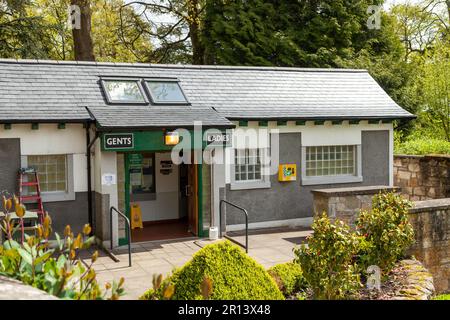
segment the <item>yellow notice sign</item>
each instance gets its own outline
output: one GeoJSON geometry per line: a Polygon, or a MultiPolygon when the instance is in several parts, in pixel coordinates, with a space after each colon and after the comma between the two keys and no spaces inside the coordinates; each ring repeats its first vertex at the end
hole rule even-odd
{"type": "Polygon", "coordinates": [[[297,171],[296,164],[282,164],[280,165],[279,166],[279,181],[296,181],[297,173],[297,171]]]}
{"type": "Polygon", "coordinates": [[[140,204],[132,204],[131,207],[131,227],[132,229],[139,228],[143,228],[142,216],[141,209],[139,205],[140,204]]]}

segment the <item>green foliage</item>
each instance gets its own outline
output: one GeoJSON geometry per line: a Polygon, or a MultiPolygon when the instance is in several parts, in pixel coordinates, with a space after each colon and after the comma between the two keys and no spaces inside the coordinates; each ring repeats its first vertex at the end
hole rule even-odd
{"type": "Polygon", "coordinates": [[[443,295],[439,295],[431,299],[434,300],[450,300],[450,294],[441,294],[443,295]]]}
{"type": "MultiPolygon", "coordinates": [[[[0,227],[7,236],[7,240],[0,247],[0,275],[14,278],[62,299],[91,300],[106,299],[117,300],[123,293],[123,277],[119,283],[106,284],[106,289],[103,293],[96,279],[96,273],[93,266],[98,256],[98,251],[92,255],[90,264],[84,266],[79,257],[80,252],[88,248],[95,239],[87,236],[91,233],[90,225],[85,225],[83,232],[75,237],[68,225],[65,230],[64,239],[55,234],[56,240],[56,248],[51,248],[49,240],[51,233],[51,220],[48,214],[44,217],[42,225],[37,226],[35,236],[25,235],[22,230],[21,243],[13,240],[14,233],[18,230],[11,218],[10,210],[12,206],[11,199],[3,199],[3,210],[6,216],[0,227]]],[[[16,215],[20,217],[18,225],[23,225],[22,213],[16,199],[16,215]]]]}
{"type": "Polygon", "coordinates": [[[214,300],[273,300],[284,299],[274,280],[263,267],[247,255],[238,247],[226,240],[220,243],[208,245],[196,253],[190,261],[181,268],[174,271],[172,275],[163,281],[154,281],[153,289],[146,292],[140,299],[153,299],[196,300],[208,298],[214,300]]]}
{"type": "Polygon", "coordinates": [[[278,286],[285,296],[289,296],[299,291],[306,286],[306,282],[303,277],[302,270],[298,263],[288,262],[289,263],[278,264],[270,268],[268,272],[274,279],[278,286]]]}
{"type": "Polygon", "coordinates": [[[421,138],[408,140],[404,142],[396,141],[395,146],[395,154],[417,155],[438,154],[443,154],[450,155],[450,142],[444,140],[429,138],[421,138]]]}
{"type": "Polygon", "coordinates": [[[356,290],[361,287],[360,279],[354,259],[358,252],[361,240],[359,236],[351,231],[349,227],[341,221],[337,220],[334,224],[330,222],[329,218],[325,214],[315,220],[312,226],[314,232],[313,236],[308,239],[308,245],[303,244],[302,246],[294,251],[296,256],[295,262],[299,263],[303,271],[303,275],[309,286],[313,290],[315,299],[342,299],[352,297],[356,290]]]}
{"type": "Polygon", "coordinates": [[[363,272],[368,266],[373,265],[379,266],[384,274],[388,273],[394,265],[402,256],[407,248],[413,244],[414,240],[414,231],[412,226],[408,220],[408,210],[412,205],[409,201],[394,193],[381,193],[373,197],[372,209],[369,211],[361,211],[356,222],[357,230],[363,235],[365,246],[360,249],[358,263],[363,272]]]}
{"type": "MultiPolygon", "coordinates": [[[[367,7],[381,1],[370,1],[366,0],[349,3],[345,0],[293,1],[272,1],[212,0],[206,2],[203,32],[203,43],[206,49],[207,63],[239,65],[267,65],[290,66],[327,67],[337,66],[337,58],[352,60],[352,54],[370,45],[370,41],[379,37],[382,33],[371,32],[366,25],[368,17],[367,7]]],[[[379,41],[376,46],[381,47],[379,41]]]]}

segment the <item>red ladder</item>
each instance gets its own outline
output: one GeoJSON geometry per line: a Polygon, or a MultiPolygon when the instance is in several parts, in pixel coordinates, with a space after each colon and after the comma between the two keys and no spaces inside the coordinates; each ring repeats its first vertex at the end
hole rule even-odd
{"type": "Polygon", "coordinates": [[[33,168],[21,168],[19,171],[19,199],[21,204],[27,201],[27,204],[34,203],[30,201],[34,201],[37,205],[37,209],[32,209],[27,211],[32,211],[38,213],[39,221],[42,225],[45,212],[43,206],[39,181],[38,172],[33,168]],[[35,187],[37,192],[34,194],[30,194],[30,189],[28,188],[28,194],[26,195],[23,194],[23,187],[35,187]],[[23,180],[26,175],[27,179],[23,180]]]}

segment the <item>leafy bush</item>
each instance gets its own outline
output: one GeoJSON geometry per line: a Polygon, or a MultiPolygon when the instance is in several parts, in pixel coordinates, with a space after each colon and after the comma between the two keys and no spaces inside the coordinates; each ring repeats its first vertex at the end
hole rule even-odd
{"type": "Polygon", "coordinates": [[[441,294],[443,295],[439,295],[431,299],[434,300],[450,300],[450,294],[441,294]]]}
{"type": "Polygon", "coordinates": [[[23,216],[26,208],[14,196],[15,212],[19,219],[19,224],[12,222],[10,211],[14,200],[3,197],[3,210],[5,214],[5,218],[0,226],[8,239],[0,247],[0,275],[10,277],[64,299],[90,300],[97,299],[118,299],[123,292],[123,277],[118,284],[111,285],[107,283],[104,292],[100,289],[93,266],[98,256],[98,251],[92,255],[90,264],[85,266],[79,258],[80,251],[89,247],[94,239],[88,237],[91,231],[90,225],[84,225],[83,234],[79,234],[75,237],[68,225],[65,229],[64,240],[60,239],[59,235],[55,233],[57,248],[50,248],[51,222],[50,216],[46,214],[42,224],[37,226],[35,236],[26,235],[23,230],[23,216]],[[14,234],[21,229],[20,242],[13,240],[14,234]]]}
{"type": "Polygon", "coordinates": [[[388,273],[407,248],[413,244],[414,240],[414,230],[408,219],[408,209],[413,205],[401,196],[394,193],[381,193],[373,197],[372,208],[370,211],[361,211],[356,222],[356,229],[363,235],[366,244],[361,250],[359,254],[359,263],[364,271],[369,265],[376,265],[380,267],[383,273],[388,273]]]}
{"type": "Polygon", "coordinates": [[[294,250],[296,257],[295,262],[299,263],[302,269],[304,278],[314,293],[315,299],[325,299],[330,300],[351,297],[361,285],[359,275],[354,261],[355,257],[359,250],[360,240],[356,233],[351,232],[349,227],[341,221],[336,220],[334,224],[330,222],[329,218],[324,214],[315,220],[312,226],[314,233],[308,240],[308,247],[304,244],[299,248],[294,250]]]}
{"type": "Polygon", "coordinates": [[[304,287],[306,283],[303,277],[302,270],[299,264],[291,262],[276,265],[269,269],[268,272],[274,279],[278,286],[285,296],[289,296],[296,292],[300,290],[304,287]]]}
{"type": "Polygon", "coordinates": [[[140,299],[152,299],[195,300],[202,299],[225,300],[275,300],[284,298],[273,279],[264,268],[246,254],[238,247],[227,241],[223,241],[206,246],[195,254],[192,259],[180,269],[174,271],[170,277],[161,282],[161,276],[154,279],[153,288],[146,292],[140,299]]]}
{"type": "Polygon", "coordinates": [[[398,154],[416,155],[439,154],[445,154],[450,155],[450,142],[444,140],[429,138],[420,138],[408,140],[404,142],[397,142],[395,146],[395,153],[398,154]]]}

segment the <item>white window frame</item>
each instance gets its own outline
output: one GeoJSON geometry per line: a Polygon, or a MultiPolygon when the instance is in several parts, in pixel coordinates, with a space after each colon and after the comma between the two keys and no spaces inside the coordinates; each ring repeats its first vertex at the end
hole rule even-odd
{"type": "MultiPolygon", "coordinates": [[[[72,201],[76,199],[74,188],[74,163],[73,165],[74,159],[73,154],[65,154],[66,158],[66,166],[67,164],[66,172],[67,178],[66,185],[66,191],[64,192],[60,191],[56,192],[41,192],[42,202],[53,202],[68,201],[72,201]]],[[[21,158],[21,167],[28,167],[28,155],[23,155],[21,158]]],[[[45,154],[36,154],[36,156],[48,156],[45,154]]],[[[48,154],[49,157],[53,154],[48,154]]]]}
{"type": "MultiPolygon", "coordinates": [[[[244,181],[240,180],[238,182],[235,178],[235,166],[237,165],[235,162],[235,152],[236,148],[230,148],[231,154],[232,162],[230,166],[230,190],[260,189],[265,188],[270,188],[271,186],[270,179],[270,175],[265,171],[270,170],[270,164],[266,164],[266,157],[269,156],[270,158],[270,151],[271,151],[269,147],[265,148],[259,148],[260,152],[261,162],[261,180],[248,180],[244,181]]],[[[257,149],[255,148],[245,148],[248,149],[257,149]]],[[[238,150],[243,150],[242,148],[238,150]]]]}
{"type": "Polygon", "coordinates": [[[145,93],[140,79],[134,78],[112,78],[104,77],[100,79],[101,86],[105,94],[108,104],[115,105],[148,105],[149,103],[148,99],[145,93]],[[110,95],[109,91],[108,91],[106,86],[106,82],[132,82],[136,84],[143,99],[143,101],[136,101],[128,100],[130,101],[118,100],[114,100],[110,95]]]}
{"type": "Polygon", "coordinates": [[[143,81],[144,86],[150,98],[152,104],[155,105],[190,105],[190,103],[178,79],[170,78],[144,78],[143,81]],[[177,84],[178,88],[179,88],[181,93],[184,98],[184,101],[169,101],[171,100],[163,101],[158,101],[154,96],[151,89],[150,90],[149,82],[160,83],[173,83],[177,84]]]}
{"type": "MultiPolygon", "coordinates": [[[[360,144],[342,144],[342,146],[353,145],[356,149],[354,155],[356,159],[354,159],[355,167],[355,175],[341,175],[319,176],[306,176],[306,147],[322,147],[321,145],[301,146],[301,184],[304,185],[336,184],[347,183],[363,182],[362,171],[362,153],[360,144]]],[[[332,146],[338,146],[337,144],[332,146]]]]}

